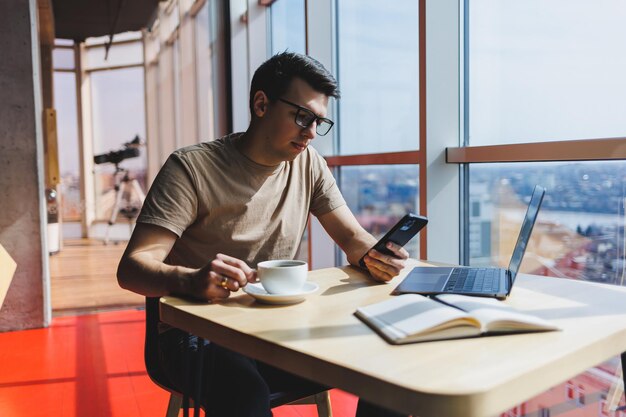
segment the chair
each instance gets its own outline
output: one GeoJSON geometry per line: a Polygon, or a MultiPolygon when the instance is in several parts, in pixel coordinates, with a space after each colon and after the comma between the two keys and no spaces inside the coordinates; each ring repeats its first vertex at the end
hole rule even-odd
{"type": "MultiPolygon", "coordinates": [[[[159,365],[158,334],[159,312],[158,308],[159,298],[146,297],[146,329],[144,351],[144,359],[147,372],[152,381],[160,387],[170,393],[170,399],[166,413],[166,417],[174,417],[178,416],[180,409],[184,407],[183,400],[183,394],[175,389],[174,386],[159,365]]],[[[307,393],[291,392],[282,392],[272,393],[270,397],[270,403],[272,408],[287,404],[316,404],[319,417],[332,417],[332,412],[328,390],[321,393],[311,396],[307,393]]]]}

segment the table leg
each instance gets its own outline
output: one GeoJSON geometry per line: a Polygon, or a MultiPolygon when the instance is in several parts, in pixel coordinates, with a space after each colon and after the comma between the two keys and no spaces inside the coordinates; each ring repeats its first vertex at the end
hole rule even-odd
{"type": "Polygon", "coordinates": [[[196,370],[195,377],[196,375],[195,381],[194,392],[195,390],[194,399],[194,417],[201,417],[199,412],[202,399],[202,380],[204,375],[203,372],[203,363],[205,351],[206,348],[204,339],[198,337],[197,341],[196,362],[194,363],[194,367],[196,370]]]}
{"type": "Polygon", "coordinates": [[[189,351],[190,349],[190,344],[189,337],[188,335],[184,338],[183,353],[183,379],[184,383],[183,402],[183,417],[189,417],[189,390],[191,386],[190,379],[190,366],[191,356],[189,351]]]}

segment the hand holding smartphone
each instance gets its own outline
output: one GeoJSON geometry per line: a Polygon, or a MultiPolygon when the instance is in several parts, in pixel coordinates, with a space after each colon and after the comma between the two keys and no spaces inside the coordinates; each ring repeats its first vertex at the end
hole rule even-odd
{"type": "MultiPolygon", "coordinates": [[[[409,213],[397,222],[388,233],[387,233],[369,250],[374,249],[381,253],[394,256],[394,253],[389,250],[386,246],[389,241],[402,246],[406,245],[428,222],[428,218],[409,213]]],[[[364,261],[365,256],[370,252],[368,250],[359,261],[359,265],[363,268],[367,268],[364,261]]]]}

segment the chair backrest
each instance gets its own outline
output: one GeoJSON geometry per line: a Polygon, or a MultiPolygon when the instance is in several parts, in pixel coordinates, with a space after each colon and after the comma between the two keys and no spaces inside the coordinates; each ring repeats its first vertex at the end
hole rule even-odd
{"type": "MultiPolygon", "coordinates": [[[[149,376],[154,383],[173,394],[170,403],[175,396],[182,397],[182,394],[175,389],[163,371],[160,366],[158,342],[159,336],[159,297],[146,297],[145,301],[146,313],[146,329],[144,352],[145,365],[149,376]]],[[[306,404],[317,404],[319,417],[332,417],[332,410],[330,406],[330,399],[328,391],[322,393],[305,399],[299,403],[306,404]]],[[[289,403],[294,401],[311,395],[311,392],[275,392],[270,394],[270,405],[272,408],[289,403]]],[[[178,408],[180,408],[180,399],[178,405],[173,411],[174,415],[178,415],[178,408]]],[[[170,411],[168,408],[168,416],[170,411]]]]}
{"type": "Polygon", "coordinates": [[[159,297],[146,297],[145,301],[146,323],[145,332],[144,359],[147,372],[152,381],[164,389],[168,391],[177,393],[169,379],[163,371],[160,365],[158,344],[159,334],[159,297]]]}

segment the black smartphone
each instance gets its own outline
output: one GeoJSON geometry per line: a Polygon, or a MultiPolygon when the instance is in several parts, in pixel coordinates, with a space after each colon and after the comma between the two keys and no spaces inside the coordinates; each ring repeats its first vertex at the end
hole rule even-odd
{"type": "MultiPolygon", "coordinates": [[[[387,242],[392,242],[402,246],[406,245],[428,222],[428,218],[409,213],[397,222],[390,231],[383,236],[372,248],[382,253],[393,256],[394,255],[386,246],[387,242]]],[[[365,256],[369,251],[359,260],[359,264],[362,268],[366,268],[364,260],[365,256]]]]}

